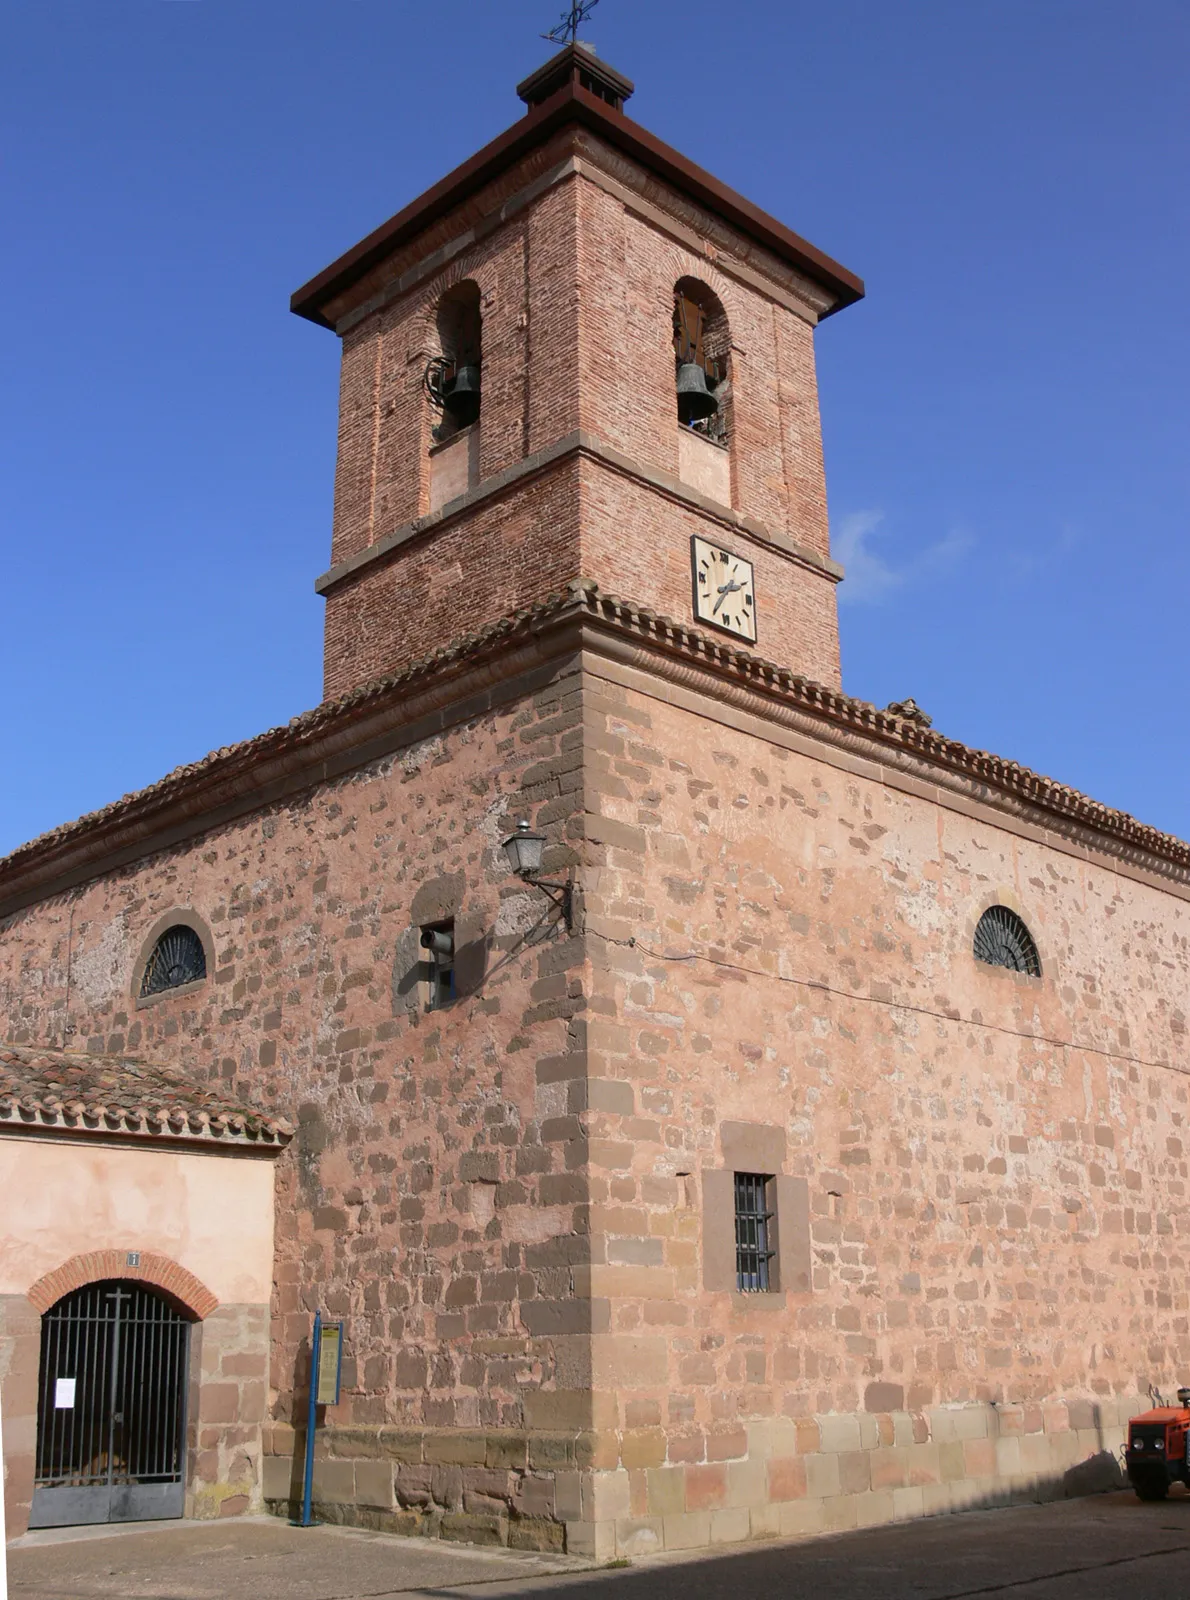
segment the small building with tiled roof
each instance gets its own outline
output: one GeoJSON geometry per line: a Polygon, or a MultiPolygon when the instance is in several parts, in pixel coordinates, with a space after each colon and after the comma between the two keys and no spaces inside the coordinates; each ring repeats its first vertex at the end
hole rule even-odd
{"type": "Polygon", "coordinates": [[[274,1159],[293,1135],[288,1122],[168,1068],[140,1058],[53,1048],[0,1045],[0,1191],[4,1196],[4,1224],[0,1236],[0,1335],[13,1353],[4,1388],[6,1499],[18,1529],[30,1516],[34,1526],[183,1515],[213,1516],[254,1503],[266,1410],[274,1222],[274,1159]],[[132,1368],[148,1351],[164,1369],[159,1392],[132,1368]],[[206,1469],[189,1470],[201,1453],[206,1469]]]}
{"type": "Polygon", "coordinates": [[[23,846],[0,866],[0,1147],[19,1224],[0,1258],[5,1437],[13,1524],[31,1484],[62,1520],[102,1485],[108,1515],[293,1511],[302,1476],[315,1312],[342,1332],[339,1400],[315,1410],[314,1513],[374,1528],[613,1556],[854,1526],[1114,1482],[1124,1422],[1150,1386],[1172,1390],[1190,1367],[1179,1241],[1190,1232],[1187,994],[1190,990],[1190,847],[1047,777],[948,738],[911,699],[878,709],[843,692],[815,371],[814,328],[863,296],[859,278],[628,118],[629,80],[573,45],[519,86],[526,112],[512,127],[297,292],[293,309],[342,340],[341,408],[321,706],[23,846]],[[185,1462],[163,1478],[111,1387],[99,1412],[87,1373],[124,1317],[145,1392],[187,1397],[185,1462]]]}

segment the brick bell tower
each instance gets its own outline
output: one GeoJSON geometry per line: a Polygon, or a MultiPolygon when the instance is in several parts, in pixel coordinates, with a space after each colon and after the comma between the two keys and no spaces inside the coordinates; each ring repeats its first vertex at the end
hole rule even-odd
{"type": "Polygon", "coordinates": [[[328,700],[381,677],[580,579],[834,687],[840,682],[835,586],[842,573],[830,556],[813,333],[818,321],[863,296],[862,281],[628,118],[623,108],[634,86],[581,43],[568,46],[517,87],[527,109],[520,120],[295,293],[293,311],[338,333],[343,347],[332,561],[315,586],[327,598],[324,693],[328,700]]]}

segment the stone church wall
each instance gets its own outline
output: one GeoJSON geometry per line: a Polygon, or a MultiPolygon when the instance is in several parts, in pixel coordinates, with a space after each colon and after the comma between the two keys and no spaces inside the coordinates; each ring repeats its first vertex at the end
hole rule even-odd
{"type": "Polygon", "coordinates": [[[575,1459],[577,1438],[589,1427],[589,1325],[571,1276],[586,1254],[584,1146],[567,1085],[582,1072],[586,997],[581,945],[541,924],[549,902],[511,877],[499,843],[522,813],[549,830],[563,871],[582,762],[572,734],[582,721],[577,675],[564,671],[503,711],[473,720],[287,803],[230,824],[12,917],[0,926],[0,1011],[13,1042],[50,1040],[173,1063],[288,1116],[300,1131],[277,1165],[276,1267],[265,1493],[275,1502],[287,1496],[304,1411],[310,1325],[315,1307],[347,1323],[343,1403],[326,1419],[328,1458],[315,1486],[320,1503],[339,1503],[344,1478],[329,1465],[329,1444],[338,1432],[374,1470],[351,1500],[374,1501],[377,1452],[390,1462],[384,1509],[394,1510],[392,1468],[409,1447],[380,1448],[382,1428],[427,1435],[443,1514],[481,1519],[454,1528],[487,1528],[494,1483],[511,1486],[502,1507],[523,1543],[557,1543],[552,1479],[531,1468],[525,1429],[547,1433],[532,1462],[575,1459]],[[207,925],[215,960],[203,986],[139,1003],[134,996],[144,936],[172,907],[195,912],[207,925]],[[455,915],[461,997],[449,1008],[426,1015],[419,987],[419,925],[455,915]],[[467,1504],[449,1451],[433,1438],[487,1429],[499,1459],[467,1504]],[[519,1449],[521,1478],[508,1476],[519,1449]]]}
{"type": "Polygon", "coordinates": [[[1190,1374],[1185,1007],[1190,909],[1186,896],[1022,825],[822,746],[820,754],[706,700],[695,712],[675,688],[646,694],[629,671],[588,687],[589,783],[622,829],[616,858],[590,874],[585,891],[593,982],[589,1072],[606,1086],[591,1126],[591,1211],[595,1381],[616,1402],[616,1428],[594,1480],[602,1555],[828,1528],[1119,1481],[1115,1454],[1151,1383],[1167,1394],[1190,1374]],[[735,1293],[732,1170],[776,1174],[779,1290],[770,1294],[735,1293]],[[1036,981],[973,960],[974,921],[993,900],[1018,909],[1039,942],[1044,974],[1036,981]]]}
{"type": "Polygon", "coordinates": [[[516,702],[9,919],[0,930],[0,1002],[13,1042],[47,1040],[171,1061],[294,1118],[300,1134],[278,1163],[277,1252],[263,1494],[280,1511],[296,1489],[310,1322],[316,1305],[347,1323],[344,1401],[322,1420],[314,1491],[323,1516],[407,1531],[612,1554],[842,1526],[1114,1481],[1122,1426],[1151,1382],[1166,1392],[1188,1371],[1185,1022],[1188,906],[1183,890],[899,771],[796,734],[608,656],[548,672],[516,702]],[[580,936],[567,939],[538,925],[547,902],[509,877],[498,843],[526,812],[557,841],[552,870],[578,859],[580,936]],[[205,987],[143,1004],[133,998],[145,935],[173,907],[203,919],[215,957],[205,987]],[[732,1171],[771,1174],[777,1201],[777,1290],[757,1297],[733,1292],[732,1171]],[[974,920],[993,901],[1016,907],[1037,938],[1044,974],[1035,981],[973,962],[974,920]],[[418,988],[418,926],[455,915],[461,998],[428,1015],[418,988]]]}

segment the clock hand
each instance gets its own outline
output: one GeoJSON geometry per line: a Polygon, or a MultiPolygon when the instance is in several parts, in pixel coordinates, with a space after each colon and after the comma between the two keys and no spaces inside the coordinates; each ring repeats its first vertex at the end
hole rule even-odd
{"type": "Polygon", "coordinates": [[[719,587],[718,592],[718,597],[713,608],[713,615],[717,613],[727,595],[744,587],[744,585],[733,580],[728,583],[719,587]]]}

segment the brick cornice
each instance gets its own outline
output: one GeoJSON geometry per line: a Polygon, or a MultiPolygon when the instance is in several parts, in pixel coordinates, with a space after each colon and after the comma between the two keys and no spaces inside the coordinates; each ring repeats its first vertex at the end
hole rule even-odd
{"type": "Polygon", "coordinates": [[[168,1257],[149,1251],[140,1251],[138,1265],[129,1265],[128,1257],[135,1245],[128,1250],[105,1250],[76,1255],[40,1278],[26,1292],[26,1297],[39,1313],[43,1314],[65,1295],[90,1283],[115,1279],[136,1280],[161,1289],[200,1320],[209,1316],[219,1305],[218,1298],[192,1273],[168,1257]]]}
{"type": "Polygon", "coordinates": [[[1127,862],[1156,877],[1190,886],[1190,845],[1012,762],[962,744],[612,595],[605,595],[589,580],[575,580],[564,593],[472,634],[396,675],[331,702],[241,745],[221,750],[102,810],[33,841],[0,862],[0,917],[347,772],[422,737],[487,712],[525,689],[527,683],[573,669],[583,648],[616,660],[713,704],[727,705],[899,774],[905,783],[924,783],[988,814],[1023,817],[1106,858],[1127,862]]]}
{"type": "Polygon", "coordinates": [[[574,83],[561,89],[331,264],[290,297],[293,312],[323,326],[333,326],[327,312],[344,294],[393,253],[464,202],[519,159],[569,125],[582,125],[685,195],[730,223],[733,227],[822,288],[830,299],[827,315],[863,297],[864,285],[857,276],[617,110],[574,83]]]}
{"type": "Polygon", "coordinates": [[[315,580],[315,592],[325,595],[373,567],[390,561],[413,540],[432,535],[491,500],[497,500],[523,486],[526,481],[578,456],[602,465],[622,477],[649,488],[731,530],[744,535],[834,583],[842,579],[845,571],[836,561],[818,554],[783,532],[724,505],[669,474],[617,451],[600,437],[585,430],[577,430],[498,473],[443,506],[389,532],[364,549],[327,570],[315,580]]]}

